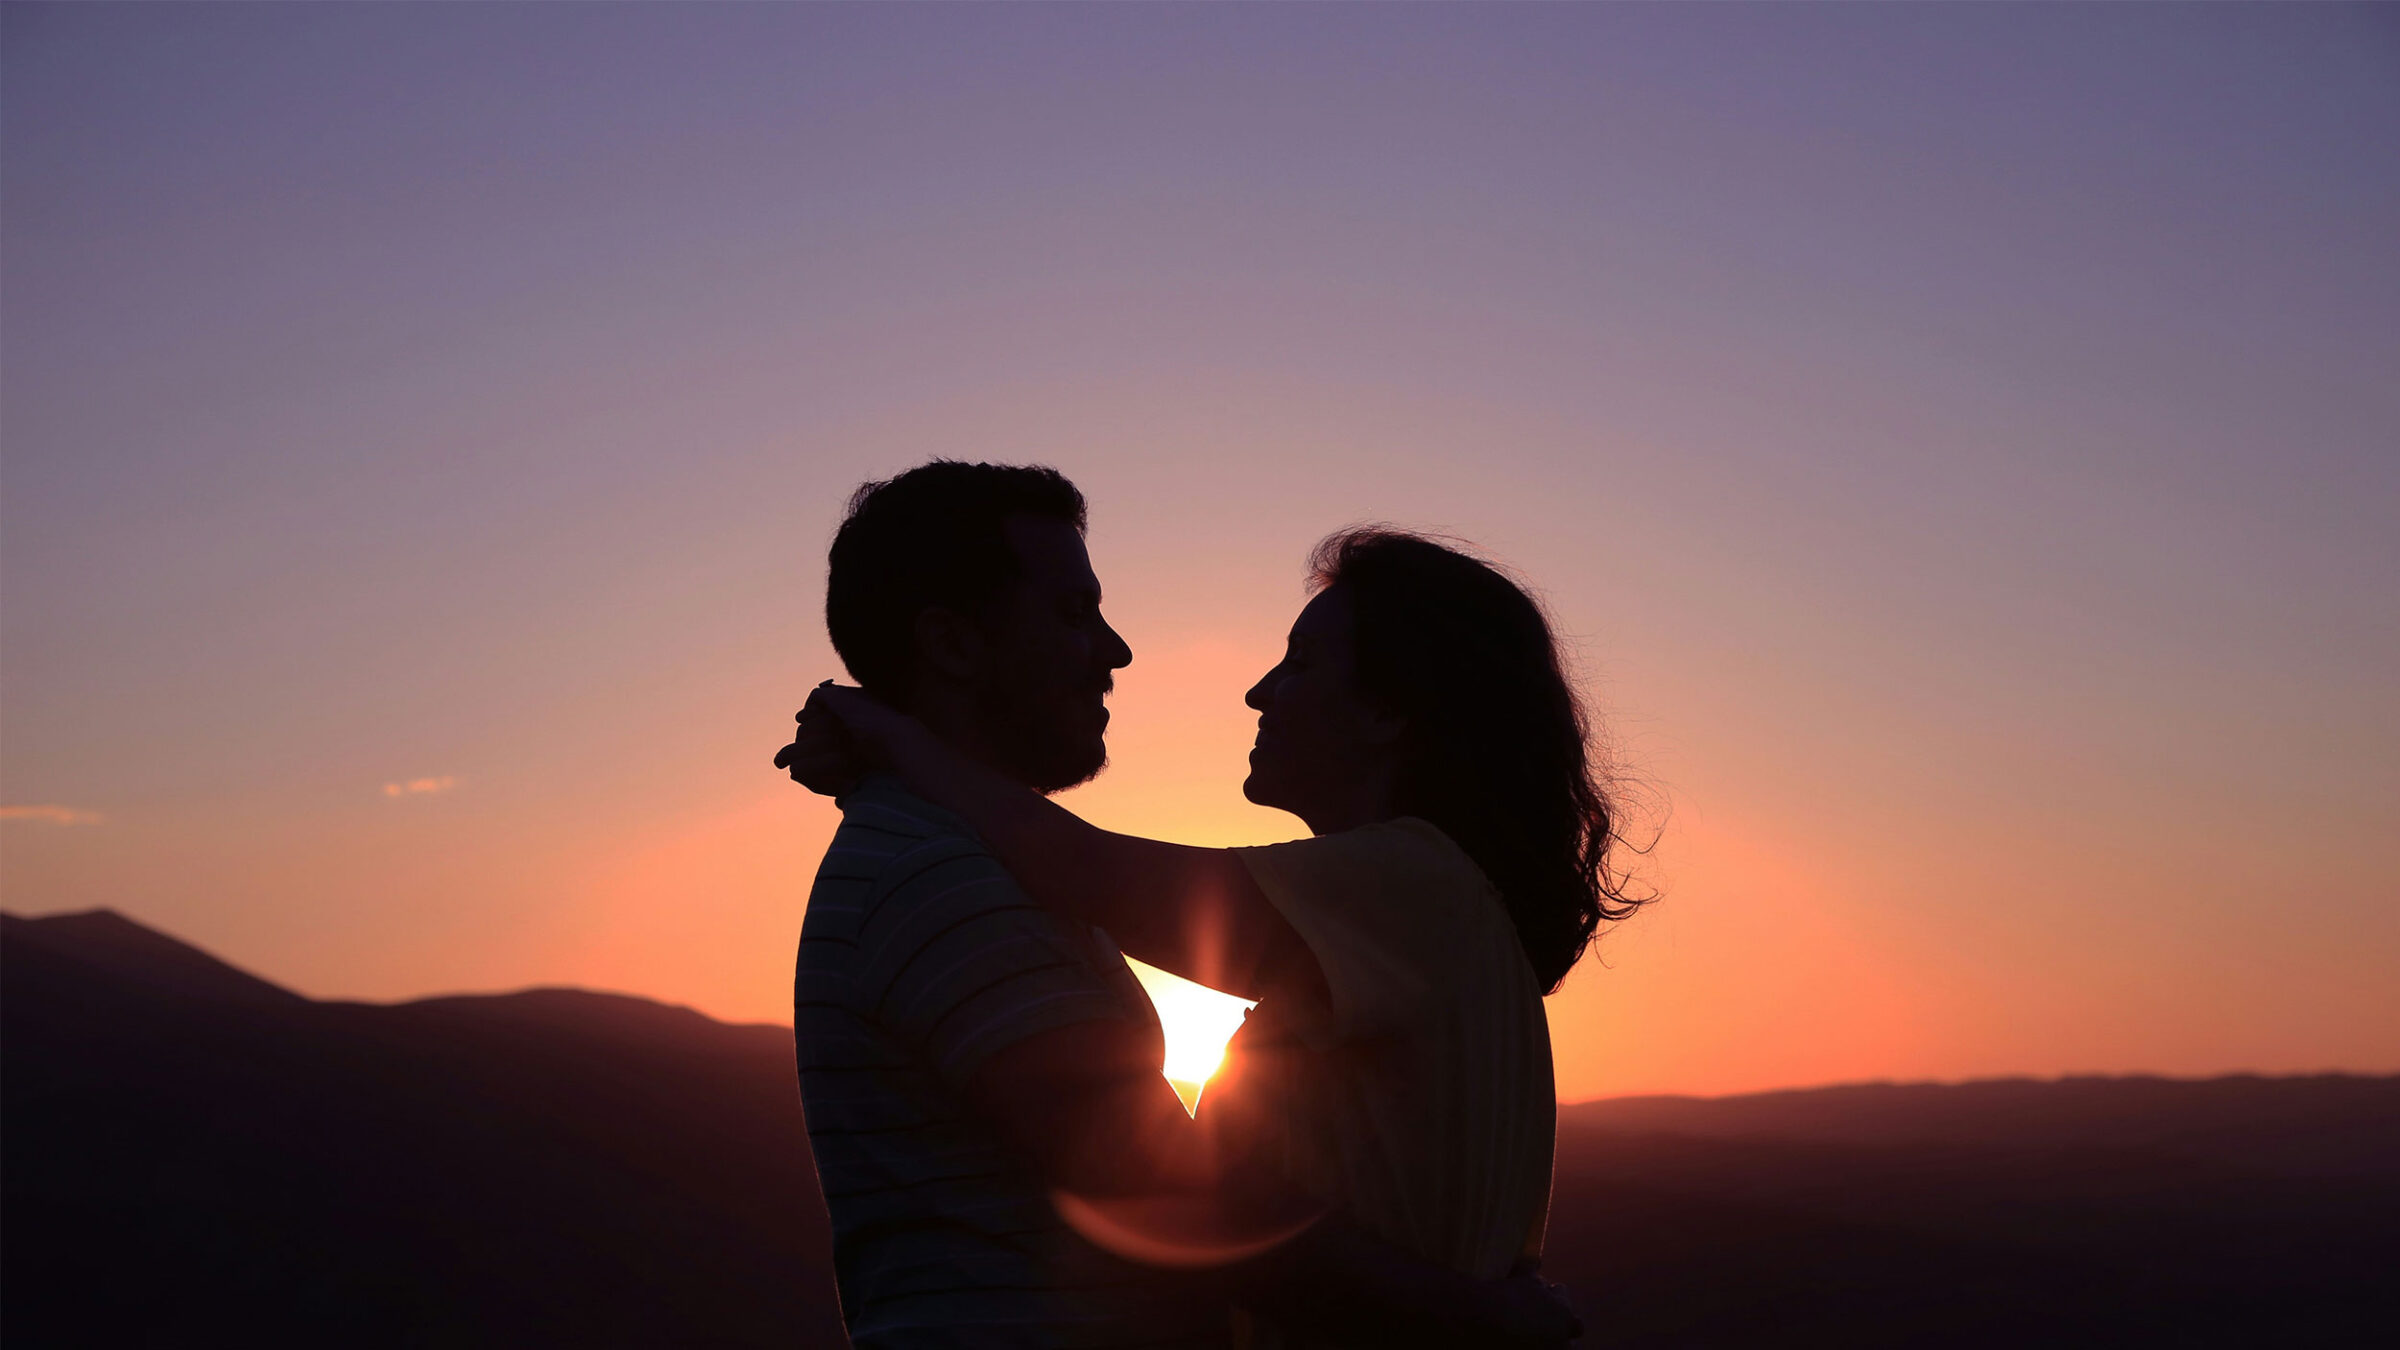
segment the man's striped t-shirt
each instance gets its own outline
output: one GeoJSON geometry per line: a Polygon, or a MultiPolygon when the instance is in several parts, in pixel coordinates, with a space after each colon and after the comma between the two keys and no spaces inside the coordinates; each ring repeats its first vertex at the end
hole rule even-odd
{"type": "Polygon", "coordinates": [[[963,1104],[961,1088],[994,1053],[1034,1035],[1094,1019],[1132,1019],[1158,1036],[1157,1016],[1114,947],[1099,931],[1060,918],[1034,905],[958,818],[877,777],[841,800],[844,817],[809,895],[795,983],[795,1031],[801,1084],[812,1149],[833,1225],[835,1267],[845,1319],[858,1350],[949,1346],[1032,1347],[1204,1346],[1221,1344],[1220,1321],[1173,1308],[1153,1277],[1102,1255],[1060,1224],[1041,1179],[963,1104]]]}

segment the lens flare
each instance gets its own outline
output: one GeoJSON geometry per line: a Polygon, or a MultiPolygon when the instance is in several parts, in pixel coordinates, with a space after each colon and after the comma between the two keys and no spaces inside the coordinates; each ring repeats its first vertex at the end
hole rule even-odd
{"type": "Polygon", "coordinates": [[[1089,1197],[1063,1191],[1053,1191],[1052,1201],[1063,1222],[1094,1245],[1130,1261],[1170,1269],[1204,1269],[1235,1263],[1268,1251],[1305,1233],[1321,1215],[1313,1212],[1270,1221],[1239,1218],[1209,1198],[1189,1196],[1089,1197]]]}
{"type": "Polygon", "coordinates": [[[1155,1005],[1165,1034],[1164,1073],[1189,1112],[1195,1112],[1202,1087],[1222,1063],[1227,1042],[1238,1029],[1254,1002],[1228,995],[1128,957],[1127,963],[1155,1005]]]}

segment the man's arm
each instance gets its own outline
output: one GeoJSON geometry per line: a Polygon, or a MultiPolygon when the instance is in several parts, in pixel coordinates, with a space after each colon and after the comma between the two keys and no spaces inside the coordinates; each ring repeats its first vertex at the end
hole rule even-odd
{"type": "Polygon", "coordinates": [[[1079,1195],[1097,1197],[1214,1192],[1219,1172],[1202,1135],[1159,1070],[1153,1043],[1130,1022],[1108,1019],[1078,1023],[1028,1037],[996,1052],[970,1076],[964,1093],[972,1110],[1002,1134],[1054,1187],[1079,1195]]]}

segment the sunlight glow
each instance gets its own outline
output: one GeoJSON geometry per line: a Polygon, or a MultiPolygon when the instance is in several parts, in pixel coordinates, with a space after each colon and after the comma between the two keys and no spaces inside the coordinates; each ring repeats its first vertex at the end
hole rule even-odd
{"type": "Polygon", "coordinates": [[[1225,1046],[1254,1003],[1228,995],[1127,957],[1127,963],[1155,1005],[1165,1033],[1164,1073],[1189,1112],[1195,1113],[1202,1086],[1223,1062],[1225,1046]]]}

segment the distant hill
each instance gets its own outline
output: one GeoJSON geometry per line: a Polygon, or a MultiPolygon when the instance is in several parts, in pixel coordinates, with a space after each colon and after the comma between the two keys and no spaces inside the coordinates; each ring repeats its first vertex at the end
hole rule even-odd
{"type": "Polygon", "coordinates": [[[1955,1085],[1866,1084],[1721,1098],[1628,1097],[1564,1107],[1561,1126],[1570,1133],[1667,1135],[1714,1140],[1772,1139],[1884,1149],[1962,1148],[2017,1153],[2064,1149],[2142,1151],[2258,1174],[2299,1178],[2400,1179],[2400,1078],[2331,1075],[2277,1078],[2237,1075],[2201,1081],[2142,1077],[1988,1080],[1955,1085]]]}
{"type": "Polygon", "coordinates": [[[808,1157],[787,1029],[729,1025],[644,1000],[560,989],[383,1006],[312,1002],[104,911],[39,919],[0,918],[0,1044],[5,1050],[5,1259],[0,1332],[15,1350],[46,1346],[841,1346],[824,1217],[808,1157]]]}
{"type": "MultiPolygon", "coordinates": [[[[0,919],[0,1048],[4,1048],[5,1249],[0,1330],[11,1346],[840,1346],[821,1204],[810,1172],[787,1029],[732,1025],[637,998],[559,989],[382,1006],[310,1001],[114,913],[0,919]]],[[[1597,1347],[2343,1346],[2400,1343],[2400,1078],[2325,1078],[2113,1079],[1834,1088],[1723,1099],[1631,1098],[1563,1108],[1547,1273],[1578,1291],[1597,1347]]]]}
{"type": "Polygon", "coordinates": [[[1587,1318],[1623,1346],[2356,1346],[2400,1342],[2400,1077],[2325,1076],[2296,1078],[2002,1080],[1955,1085],[1863,1085],[1718,1099],[1628,1098],[1563,1108],[1548,1263],[1550,1276],[1586,1292],[1587,1318]]]}

